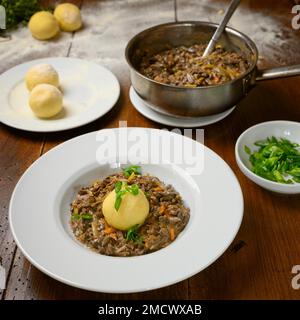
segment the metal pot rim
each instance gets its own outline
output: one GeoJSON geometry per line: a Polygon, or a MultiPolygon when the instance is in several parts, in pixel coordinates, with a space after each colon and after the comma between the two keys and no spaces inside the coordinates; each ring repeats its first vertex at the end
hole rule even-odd
{"type": "Polygon", "coordinates": [[[158,85],[171,89],[180,91],[181,90],[203,90],[213,88],[220,87],[231,84],[239,80],[244,78],[248,75],[252,73],[255,68],[257,64],[258,56],[258,50],[255,44],[248,36],[241,32],[231,27],[226,26],[225,31],[235,35],[240,38],[247,43],[250,44],[251,48],[254,52],[254,59],[252,63],[246,72],[242,74],[238,77],[234,79],[221,84],[199,87],[194,87],[194,88],[179,86],[171,85],[162,83],[149,78],[142,74],[135,68],[131,62],[131,59],[129,55],[129,51],[136,39],[145,34],[158,29],[162,27],[183,26],[195,25],[210,26],[217,28],[218,24],[216,23],[204,21],[180,21],[178,22],[172,22],[156,25],[152,27],[143,30],[130,39],[126,47],[125,52],[125,57],[128,64],[138,75],[146,80],[158,85]]]}

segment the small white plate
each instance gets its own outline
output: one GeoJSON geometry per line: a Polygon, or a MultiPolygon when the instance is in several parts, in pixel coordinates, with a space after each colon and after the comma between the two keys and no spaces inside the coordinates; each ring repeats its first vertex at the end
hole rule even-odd
{"type": "Polygon", "coordinates": [[[207,116],[191,118],[182,118],[174,117],[164,114],[158,112],[154,110],[138,95],[132,86],[131,86],[129,91],[130,99],[133,105],[137,111],[147,118],[153,121],[169,126],[186,128],[203,127],[220,121],[226,117],[231,113],[236,108],[234,107],[226,111],[216,115],[207,116]]]}
{"type": "Polygon", "coordinates": [[[139,292],[167,286],[190,277],[213,263],[228,247],[233,240],[240,226],[243,215],[243,198],[240,186],[232,170],[217,154],[201,144],[191,139],[169,131],[143,128],[120,128],[103,130],[82,135],[55,147],[40,158],[24,173],[13,192],[9,209],[9,220],[11,229],[17,244],[29,261],[39,269],[55,279],[76,287],[95,291],[117,293],[139,292]],[[69,226],[70,204],[80,188],[119,170],[110,165],[111,155],[116,155],[123,159],[123,151],[124,143],[119,143],[115,136],[123,140],[126,135],[135,147],[137,137],[150,138],[156,143],[143,143],[143,148],[148,147],[149,154],[155,158],[161,155],[161,146],[158,142],[170,142],[170,150],[164,145],[164,158],[170,154],[178,154],[178,147],[191,148],[196,153],[204,156],[192,157],[186,151],[187,163],[204,168],[200,175],[189,175],[182,165],[164,164],[147,164],[143,158],[142,171],[156,176],[168,184],[172,184],[182,196],[191,213],[188,225],[174,242],[167,247],[150,254],[134,257],[110,257],[93,252],[75,240],[69,226]],[[103,145],[109,149],[107,156],[103,157],[103,145]],[[100,165],[96,160],[96,154],[102,160],[100,165]]]}
{"type": "Polygon", "coordinates": [[[81,126],[99,118],[111,110],[117,101],[120,93],[120,87],[117,78],[107,69],[95,63],[79,59],[59,57],[60,58],[47,58],[30,61],[14,67],[0,75],[0,121],[9,126],[19,129],[37,132],[51,132],[65,130],[81,126]],[[58,71],[60,79],[61,89],[64,95],[64,107],[62,112],[56,116],[50,119],[40,119],[35,116],[28,105],[28,92],[24,80],[25,75],[29,68],[40,63],[47,63],[51,65],[58,71]]]}
{"type": "Polygon", "coordinates": [[[236,143],[235,148],[235,154],[237,163],[241,171],[251,180],[263,188],[275,192],[285,194],[300,194],[300,183],[288,184],[284,184],[271,181],[257,175],[251,171],[251,164],[249,160],[249,155],[245,151],[245,144],[249,147],[252,152],[258,149],[254,144],[257,141],[266,139],[266,138],[274,136],[278,138],[285,138],[293,142],[300,144],[300,123],[289,121],[271,121],[258,124],[249,128],[241,134],[236,143]]]}

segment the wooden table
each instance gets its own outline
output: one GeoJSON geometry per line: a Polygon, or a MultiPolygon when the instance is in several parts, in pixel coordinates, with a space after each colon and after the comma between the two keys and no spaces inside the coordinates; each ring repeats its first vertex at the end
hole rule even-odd
{"type": "MultiPolygon", "coordinates": [[[[117,127],[120,120],[128,120],[128,126],[163,128],[163,126],[146,119],[133,108],[128,96],[128,92],[130,84],[128,70],[123,56],[126,43],[134,34],[147,27],[169,21],[190,19],[219,21],[228,1],[204,0],[134,0],[74,1],[81,6],[86,28],[74,34],[64,34],[56,41],[42,42],[32,39],[26,28],[13,32],[11,41],[0,42],[0,73],[17,64],[36,58],[51,56],[62,56],[77,57],[94,61],[110,68],[119,78],[121,85],[121,97],[115,108],[107,115],[91,124],[74,130],[50,134],[37,134],[20,131],[1,125],[0,142],[0,261],[7,271],[7,289],[0,291],[1,299],[150,299],[300,299],[300,291],[294,290],[291,285],[293,265],[300,264],[300,198],[273,194],[262,189],[248,180],[239,170],[234,159],[234,147],[237,137],[250,126],[263,121],[281,119],[300,121],[300,78],[294,78],[271,81],[259,84],[228,118],[219,123],[205,127],[205,144],[216,152],[231,166],[238,178],[243,190],[245,201],[244,219],[240,230],[233,243],[217,262],[193,277],[170,287],[138,294],[118,295],[94,293],[70,287],[48,277],[31,265],[23,256],[13,240],[8,223],[8,205],[13,190],[19,178],[30,165],[39,157],[57,144],[84,133],[105,128],[117,127]]],[[[292,0],[245,1],[232,20],[232,24],[254,38],[260,50],[260,64],[266,66],[285,64],[300,63],[300,31],[294,30],[290,27],[292,0]]]]}

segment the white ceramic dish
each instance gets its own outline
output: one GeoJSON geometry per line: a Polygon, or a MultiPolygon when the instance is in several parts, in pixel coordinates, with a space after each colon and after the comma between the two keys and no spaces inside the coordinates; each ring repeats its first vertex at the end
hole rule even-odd
{"type": "Polygon", "coordinates": [[[88,123],[99,118],[111,110],[117,101],[120,93],[120,87],[117,78],[107,69],[95,63],[79,59],[59,57],[60,58],[47,58],[35,60],[18,65],[0,75],[0,121],[9,126],[19,129],[37,132],[51,132],[64,130],[74,128],[88,123]],[[64,107],[62,112],[56,116],[50,119],[40,119],[35,116],[28,105],[28,93],[24,81],[24,77],[29,68],[40,63],[47,63],[52,65],[59,73],[61,86],[64,96],[64,107]]]}
{"type": "Polygon", "coordinates": [[[235,148],[235,154],[237,163],[241,171],[253,182],[266,189],[274,192],[286,194],[296,194],[300,193],[300,183],[290,184],[282,184],[265,179],[255,174],[251,170],[251,165],[249,159],[249,155],[245,152],[244,147],[246,145],[253,151],[258,148],[253,145],[256,141],[265,139],[272,136],[279,137],[283,137],[293,142],[300,144],[300,123],[288,121],[272,121],[268,122],[265,122],[251,127],[241,134],[236,143],[235,148]]]}
{"type": "MultiPolygon", "coordinates": [[[[243,197],[239,183],[229,166],[215,153],[201,144],[181,135],[162,130],[139,128],[108,129],[83,135],[68,141],[56,147],[37,160],[24,174],[18,183],[11,198],[9,212],[10,227],[17,244],[29,261],[39,269],[55,279],[76,287],[100,292],[123,293],[144,291],[167,286],[185,279],[199,272],[215,261],[228,247],[233,240],[241,224],[243,213],[243,197]],[[69,205],[79,188],[97,179],[105,177],[116,170],[109,165],[109,156],[105,158],[101,157],[101,165],[96,160],[96,154],[99,150],[100,141],[105,141],[108,135],[151,135],[159,139],[169,139],[173,141],[172,153],[182,143],[191,145],[197,150],[203,152],[203,160],[199,157],[197,161],[204,161],[204,171],[199,175],[190,177],[181,165],[163,164],[142,164],[142,171],[155,175],[165,182],[173,185],[178,191],[191,211],[190,221],[178,238],[170,246],[153,253],[136,257],[112,257],[101,255],[91,251],[75,240],[69,226],[69,205]]],[[[109,143],[109,150],[122,158],[123,154],[112,139],[109,143]]],[[[158,150],[150,148],[151,155],[158,150]]]]}
{"type": "Polygon", "coordinates": [[[232,113],[235,107],[232,108],[220,114],[209,116],[190,118],[182,118],[174,117],[154,111],[143,99],[140,98],[131,85],[129,96],[130,94],[130,99],[133,105],[137,111],[147,118],[153,121],[169,126],[183,128],[189,128],[202,127],[218,122],[222,120],[230,114],[232,113]]]}

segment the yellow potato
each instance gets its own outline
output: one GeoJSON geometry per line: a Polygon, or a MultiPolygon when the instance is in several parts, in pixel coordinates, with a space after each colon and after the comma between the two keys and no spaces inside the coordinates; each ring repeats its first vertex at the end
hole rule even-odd
{"type": "Polygon", "coordinates": [[[58,113],[62,110],[63,98],[62,93],[55,86],[48,84],[40,84],[36,86],[31,92],[29,98],[29,104],[32,110],[37,117],[44,118],[48,118],[52,117],[58,113]]]}
{"type": "Polygon", "coordinates": [[[51,65],[47,64],[40,64],[34,66],[30,68],[25,77],[26,86],[30,92],[36,85],[44,83],[53,85],[56,87],[60,86],[59,85],[59,76],[57,72],[51,65]]]}
{"type": "Polygon", "coordinates": [[[82,24],[82,22],[80,10],[76,5],[69,3],[64,3],[57,6],[54,12],[54,15],[58,22],[60,27],[63,31],[72,32],[77,30],[81,28],[82,24]]]}
{"type": "Polygon", "coordinates": [[[127,230],[132,227],[138,224],[143,224],[149,213],[149,203],[143,191],[139,190],[139,192],[136,196],[128,192],[122,197],[121,205],[118,211],[114,208],[116,196],[115,190],[114,190],[108,194],[103,203],[103,212],[106,222],[113,227],[120,230],[127,230]]]}
{"type": "Polygon", "coordinates": [[[28,25],[29,29],[31,32],[33,37],[34,37],[40,40],[46,40],[54,37],[58,34],[59,30],[59,25],[53,14],[49,12],[45,11],[41,11],[36,13],[35,13],[31,18],[28,25]]]}

